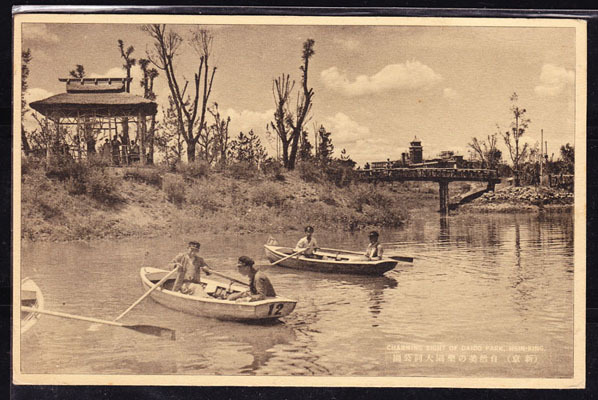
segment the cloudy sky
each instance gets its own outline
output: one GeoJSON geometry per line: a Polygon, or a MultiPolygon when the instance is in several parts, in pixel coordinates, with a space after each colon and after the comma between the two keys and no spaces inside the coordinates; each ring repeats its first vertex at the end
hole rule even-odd
{"type": "MultiPolygon", "coordinates": [[[[574,28],[523,27],[401,26],[211,25],[214,41],[212,64],[217,68],[211,100],[218,102],[221,110],[231,116],[231,134],[252,129],[262,136],[273,114],[272,80],[283,73],[289,73],[299,87],[302,44],[307,38],[315,39],[315,54],[310,62],[309,84],[315,91],[313,111],[308,126],[312,140],[314,128],[323,125],[331,132],[336,154],[343,148],[360,164],[373,160],[398,159],[414,137],[421,139],[425,158],[431,158],[443,150],[451,150],[468,157],[467,145],[473,137],[483,138],[496,131],[497,124],[506,130],[510,123],[510,95],[516,91],[519,96],[519,104],[527,109],[531,123],[525,139],[532,144],[539,141],[542,128],[551,153],[558,155],[559,145],[573,143],[575,131],[575,32],[574,28]]],[[[135,47],[134,57],[142,59],[153,45],[150,37],[135,24],[36,24],[23,24],[23,49],[30,48],[33,56],[27,99],[33,101],[64,92],[64,84],[58,81],[78,64],[83,64],[88,76],[124,77],[117,39],[135,47]]],[[[174,64],[180,81],[192,78],[199,61],[191,46],[183,45],[174,64]]],[[[155,81],[159,104],[166,103],[168,92],[166,78],[162,75],[155,81]]],[[[187,39],[194,25],[170,25],[187,39]]],[[[139,83],[140,69],[134,68],[133,93],[141,94],[139,83]]],[[[268,152],[275,156],[275,146],[264,139],[268,152]]],[[[506,148],[501,140],[500,147],[506,155],[506,148]]]]}

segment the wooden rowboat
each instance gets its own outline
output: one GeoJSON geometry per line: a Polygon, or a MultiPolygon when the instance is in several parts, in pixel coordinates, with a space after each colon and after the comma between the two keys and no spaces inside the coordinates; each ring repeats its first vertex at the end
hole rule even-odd
{"type": "Polygon", "coordinates": [[[287,257],[295,252],[293,248],[264,244],[266,258],[273,263],[281,260],[277,265],[289,268],[330,273],[356,274],[363,275],[381,275],[388,271],[392,270],[397,264],[396,260],[385,258],[381,260],[369,260],[364,256],[351,251],[318,249],[314,254],[315,257],[309,257],[302,255],[295,256],[282,260],[283,258],[287,257]]]}
{"type": "MultiPolygon", "coordinates": [[[[192,283],[188,285],[194,294],[185,294],[171,290],[174,283],[174,277],[168,280],[160,287],[153,291],[150,295],[155,301],[169,308],[198,316],[214,318],[224,320],[248,321],[271,320],[286,316],[292,312],[296,305],[296,301],[285,298],[279,296],[258,301],[246,302],[238,302],[220,299],[221,295],[237,292],[246,291],[249,287],[233,282],[227,284],[201,276],[201,284],[192,283]]],[[[165,276],[170,271],[149,267],[145,267],[140,270],[141,279],[144,289],[148,290],[165,276]]]]}
{"type": "MultiPolygon", "coordinates": [[[[44,299],[40,289],[32,279],[28,278],[23,278],[21,285],[21,306],[25,306],[34,309],[43,309],[44,305],[44,299]]],[[[25,332],[35,324],[41,315],[41,314],[32,312],[22,311],[21,314],[21,333],[25,332]]]]}

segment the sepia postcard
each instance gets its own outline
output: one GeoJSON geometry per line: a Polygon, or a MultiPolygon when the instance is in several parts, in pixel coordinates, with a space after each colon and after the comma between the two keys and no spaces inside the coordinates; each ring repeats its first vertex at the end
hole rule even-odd
{"type": "Polygon", "coordinates": [[[13,383],[17,385],[266,386],[528,388],[585,388],[586,180],[586,22],[580,19],[534,18],[378,17],[15,13],[14,17],[13,236],[13,383]]]}

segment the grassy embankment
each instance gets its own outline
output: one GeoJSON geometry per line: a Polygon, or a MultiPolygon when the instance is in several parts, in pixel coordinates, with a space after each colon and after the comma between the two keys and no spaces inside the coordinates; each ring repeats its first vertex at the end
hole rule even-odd
{"type": "Polygon", "coordinates": [[[22,237],[27,240],[67,241],[85,239],[163,236],[199,232],[224,233],[276,232],[302,229],[305,224],[312,224],[318,229],[366,229],[376,227],[397,227],[406,222],[409,208],[419,208],[426,200],[435,205],[438,193],[435,185],[422,183],[383,185],[344,181],[340,186],[330,182],[330,178],[309,163],[290,172],[277,168],[263,173],[247,164],[237,164],[222,171],[215,171],[202,164],[182,165],[176,172],[160,167],[147,167],[115,168],[98,165],[91,166],[68,163],[46,170],[42,165],[23,160],[22,169],[22,237]]]}

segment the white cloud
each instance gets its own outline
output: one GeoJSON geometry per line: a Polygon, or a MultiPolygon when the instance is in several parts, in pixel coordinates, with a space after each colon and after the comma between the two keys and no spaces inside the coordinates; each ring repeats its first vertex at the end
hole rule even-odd
{"type": "Polygon", "coordinates": [[[360,42],[359,41],[354,39],[334,38],[333,40],[334,44],[338,45],[342,47],[347,50],[352,51],[356,50],[360,46],[360,42]]]}
{"type": "Polygon", "coordinates": [[[36,40],[44,42],[54,43],[58,43],[59,39],[57,35],[53,33],[49,32],[46,24],[41,24],[35,23],[33,24],[24,24],[22,31],[23,37],[27,40],[36,40]]]}
{"type": "Polygon", "coordinates": [[[270,109],[262,112],[247,110],[238,111],[232,108],[229,108],[221,113],[226,116],[230,116],[231,120],[229,127],[229,134],[232,139],[236,138],[240,132],[248,133],[251,130],[260,137],[263,146],[266,148],[270,155],[275,155],[276,151],[276,143],[274,139],[267,136],[266,133],[266,125],[273,119],[274,109],[270,109]]]}
{"type": "Polygon", "coordinates": [[[356,141],[365,139],[370,136],[370,131],[369,127],[361,125],[356,121],[342,112],[338,112],[334,116],[326,118],[323,124],[327,130],[332,133],[331,138],[335,147],[340,151],[343,145],[355,143],[356,141]]]}
{"type": "Polygon", "coordinates": [[[448,99],[454,99],[458,98],[458,93],[456,90],[447,87],[443,89],[443,96],[448,99]]]}
{"type": "Polygon", "coordinates": [[[41,100],[54,95],[54,93],[53,93],[41,88],[29,88],[25,94],[25,99],[28,104],[35,101],[41,100]]]}
{"type": "Polygon", "coordinates": [[[332,67],[321,72],[321,78],[326,87],[349,97],[365,95],[375,94],[387,91],[426,88],[430,87],[442,80],[441,76],[435,72],[429,67],[417,61],[409,61],[402,64],[394,64],[388,65],[372,76],[362,75],[357,76],[354,81],[351,82],[345,73],[340,71],[337,67],[332,67]]]}
{"type": "MultiPolygon", "coordinates": [[[[356,161],[361,167],[367,162],[384,161],[389,158],[392,160],[396,160],[401,158],[401,153],[407,149],[394,145],[391,142],[390,138],[365,138],[357,141],[350,145],[345,146],[347,153],[352,160],[356,161]]],[[[335,144],[335,154],[339,155],[343,147],[337,147],[335,144]]]]}
{"type": "Polygon", "coordinates": [[[535,92],[539,95],[546,96],[555,96],[559,94],[567,87],[574,84],[575,79],[575,75],[574,71],[568,70],[563,67],[559,67],[552,64],[544,64],[540,76],[540,84],[534,88],[535,92]]]}
{"type": "Polygon", "coordinates": [[[330,116],[324,119],[323,124],[327,131],[331,132],[331,139],[334,146],[334,155],[338,157],[343,149],[346,149],[348,155],[360,165],[366,162],[385,160],[388,157],[400,157],[400,150],[391,144],[393,137],[375,137],[368,126],[361,125],[349,116],[341,112],[337,112],[334,116],[330,116]]]}
{"type": "Polygon", "coordinates": [[[242,131],[246,133],[253,129],[255,133],[257,133],[265,131],[266,125],[272,120],[274,112],[273,109],[262,112],[247,110],[237,111],[231,108],[228,108],[222,113],[227,116],[230,116],[231,120],[228,131],[235,135],[242,131]]]}
{"type": "Polygon", "coordinates": [[[44,99],[54,95],[53,93],[41,88],[29,88],[25,94],[25,99],[27,103],[27,108],[28,112],[25,115],[22,122],[26,130],[32,131],[38,128],[38,125],[32,114],[35,113],[29,105],[32,102],[44,99]]]}

